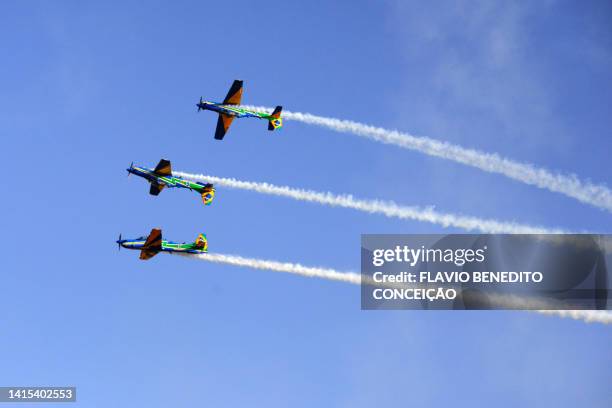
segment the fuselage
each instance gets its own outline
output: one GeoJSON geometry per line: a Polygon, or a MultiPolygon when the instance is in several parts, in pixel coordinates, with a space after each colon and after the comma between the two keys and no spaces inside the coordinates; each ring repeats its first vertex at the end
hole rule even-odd
{"type": "Polygon", "coordinates": [[[180,188],[184,188],[195,191],[202,195],[202,199],[206,205],[210,205],[214,197],[214,189],[212,188],[212,184],[205,184],[198,182],[193,182],[177,176],[164,176],[157,174],[154,170],[147,168],[133,165],[126,170],[130,173],[144,178],[150,182],[158,184],[165,187],[172,188],[176,187],[180,188]]]}
{"type": "Polygon", "coordinates": [[[177,187],[190,189],[191,190],[195,190],[199,192],[205,185],[195,182],[189,181],[177,176],[161,176],[155,173],[154,170],[143,167],[136,166],[132,166],[126,170],[130,173],[144,178],[151,182],[155,182],[159,184],[162,184],[169,188],[177,187]]]}
{"type": "Polygon", "coordinates": [[[269,120],[271,117],[271,115],[242,108],[236,105],[226,105],[219,103],[208,101],[203,101],[197,104],[198,108],[205,110],[209,110],[224,114],[229,116],[233,116],[239,118],[248,117],[252,117],[269,120]]]}
{"type": "MultiPolygon", "coordinates": [[[[208,249],[204,248],[198,248],[195,243],[178,243],[170,241],[162,240],[161,251],[170,252],[193,253],[206,253],[208,249]]],[[[143,237],[135,239],[121,239],[116,242],[124,248],[129,249],[139,250],[143,249],[144,245],[146,241],[146,237],[143,237]]]]}

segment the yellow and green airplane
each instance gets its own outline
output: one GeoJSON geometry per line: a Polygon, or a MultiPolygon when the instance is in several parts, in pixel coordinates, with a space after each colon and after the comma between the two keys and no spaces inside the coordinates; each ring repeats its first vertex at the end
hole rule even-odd
{"type": "Polygon", "coordinates": [[[196,191],[200,194],[205,205],[211,205],[215,194],[215,190],[212,183],[203,183],[190,181],[177,176],[172,175],[170,160],[161,159],[154,170],[143,167],[131,165],[127,170],[128,174],[134,174],[144,178],[150,182],[150,194],[157,196],[165,187],[172,188],[176,187],[181,188],[185,188],[196,191]]]}
{"type": "Polygon", "coordinates": [[[266,120],[268,121],[268,130],[273,131],[282,127],[282,120],[281,116],[282,106],[277,106],[274,110],[272,114],[263,113],[250,110],[239,107],[241,101],[243,86],[243,80],[235,80],[232,85],[227,95],[222,103],[208,101],[204,101],[201,97],[199,103],[195,105],[198,107],[198,112],[201,110],[209,110],[217,112],[219,115],[215,135],[215,139],[222,140],[229,128],[234,118],[253,117],[266,120]]]}
{"type": "Polygon", "coordinates": [[[147,237],[142,237],[135,239],[122,239],[121,234],[117,242],[119,249],[122,247],[129,249],[140,250],[140,260],[148,260],[160,252],[179,253],[184,253],[199,254],[208,252],[208,244],[206,236],[203,233],[198,236],[195,242],[191,243],[178,243],[167,241],[162,239],[162,233],[161,229],[154,228],[147,237]]]}

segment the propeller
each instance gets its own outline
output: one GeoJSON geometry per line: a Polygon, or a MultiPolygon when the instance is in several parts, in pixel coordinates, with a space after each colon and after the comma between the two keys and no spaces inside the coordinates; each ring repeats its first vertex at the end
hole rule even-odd
{"type": "Polygon", "coordinates": [[[118,246],[118,250],[122,249],[121,248],[122,234],[121,235],[120,233],[119,238],[117,242],[118,246]]]}
{"type": "Polygon", "coordinates": [[[198,104],[197,105],[198,109],[198,113],[201,109],[202,99],[202,97],[200,97],[200,100],[198,104]]]}
{"type": "MultiPolygon", "coordinates": [[[[133,169],[133,161],[130,165],[130,170],[133,169]]],[[[128,169],[128,178],[131,174],[131,173],[128,169]]]]}

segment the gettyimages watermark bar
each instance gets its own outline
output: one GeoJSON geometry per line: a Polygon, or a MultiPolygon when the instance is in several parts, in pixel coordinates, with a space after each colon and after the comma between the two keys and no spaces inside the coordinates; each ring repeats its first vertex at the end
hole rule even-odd
{"type": "Polygon", "coordinates": [[[388,309],[434,309],[451,310],[474,309],[547,310],[610,310],[611,306],[609,299],[611,278],[608,265],[612,262],[612,235],[580,234],[477,234],[383,235],[365,234],[361,240],[361,307],[365,310],[388,309]]]}

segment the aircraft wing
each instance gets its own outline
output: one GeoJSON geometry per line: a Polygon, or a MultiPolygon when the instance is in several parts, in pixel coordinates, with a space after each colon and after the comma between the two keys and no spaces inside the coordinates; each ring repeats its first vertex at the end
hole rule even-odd
{"type": "Polygon", "coordinates": [[[223,102],[223,104],[228,105],[239,105],[241,101],[243,86],[243,80],[235,80],[232,85],[228,93],[223,102]]]}
{"type": "Polygon", "coordinates": [[[172,174],[171,169],[171,165],[170,161],[163,159],[161,159],[155,168],[154,171],[157,175],[164,176],[171,176],[172,174]]]}
{"type": "Polygon", "coordinates": [[[235,117],[223,114],[219,114],[215,135],[215,139],[220,140],[222,140],[224,137],[231,124],[235,117]]]}
{"type": "Polygon", "coordinates": [[[147,260],[153,257],[158,254],[158,251],[155,251],[143,249],[140,254],[139,259],[143,260],[147,260]]]}
{"type": "Polygon", "coordinates": [[[161,184],[154,182],[152,182],[150,186],[150,194],[156,196],[162,191],[165,186],[165,184],[161,184]]]}
{"type": "Polygon", "coordinates": [[[153,229],[152,229],[143,246],[143,248],[155,250],[161,250],[162,240],[162,233],[160,229],[155,228],[153,229]]]}
{"type": "Polygon", "coordinates": [[[146,240],[141,250],[140,259],[143,260],[149,259],[157,254],[162,248],[162,234],[160,229],[153,228],[146,240]]]}

